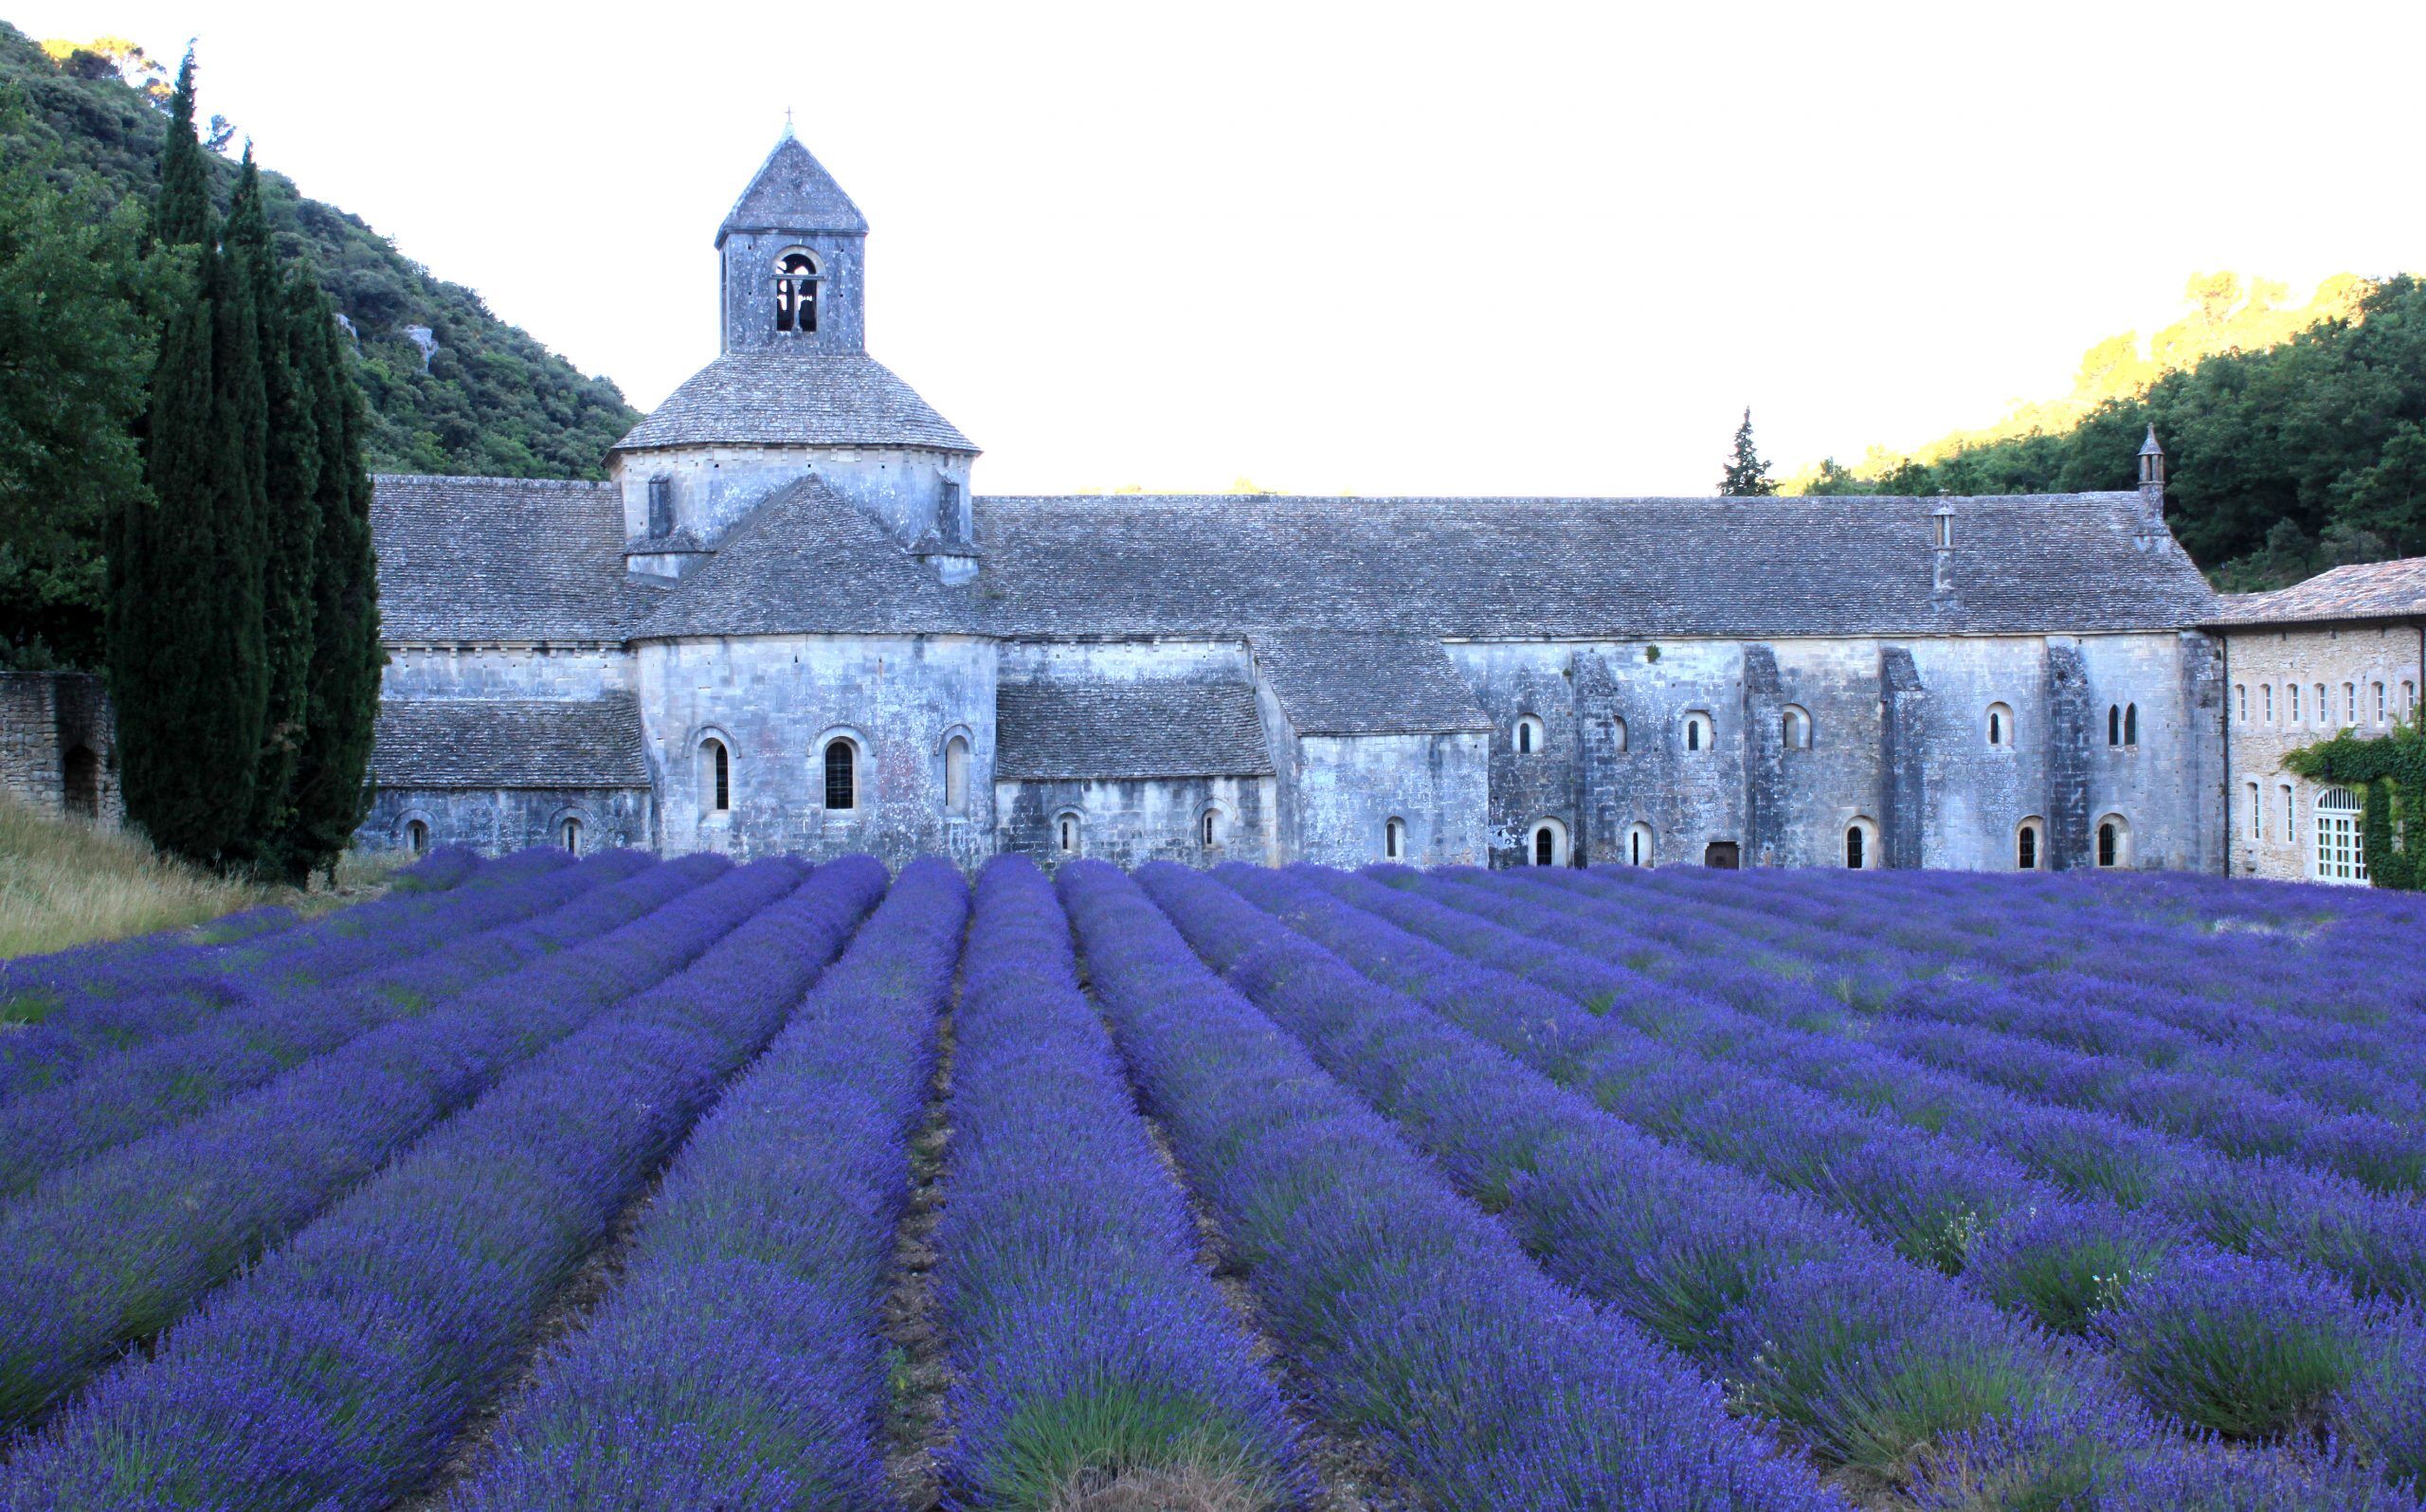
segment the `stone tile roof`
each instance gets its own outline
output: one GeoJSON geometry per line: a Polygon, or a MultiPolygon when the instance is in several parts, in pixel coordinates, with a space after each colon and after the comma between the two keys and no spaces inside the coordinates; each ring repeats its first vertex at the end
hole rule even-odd
{"type": "Polygon", "coordinates": [[[2216,610],[2203,622],[2222,626],[2391,619],[2426,619],[2426,556],[2341,567],[2283,589],[2261,593],[2219,596],[2216,610]]]}
{"type": "Polygon", "coordinates": [[[649,786],[640,711],[634,695],[619,694],[597,700],[382,700],[375,733],[372,781],[385,788],[633,788],[649,786]]]}
{"type": "Polygon", "coordinates": [[[617,443],[615,450],[724,444],[746,445],[908,447],[974,453],[979,449],[881,363],[864,354],[749,351],[723,354],[685,382],[617,443]]]}
{"type": "Polygon", "coordinates": [[[623,506],[617,489],[604,482],[385,475],[375,477],[371,517],[378,558],[383,638],[389,642],[620,640],[655,597],[626,583],[623,506]]]}
{"type": "Polygon", "coordinates": [[[1292,726],[1300,734],[1418,733],[1489,729],[1492,726],[1438,639],[1344,633],[1281,633],[1256,635],[1252,650],[1292,726]]]}
{"type": "Polygon", "coordinates": [[[817,491],[792,491],[788,510],[766,509],[635,633],[643,636],[929,630],[1015,637],[1246,634],[1258,631],[1331,631],[1448,639],[1866,636],[2158,630],[2200,623],[2214,613],[2215,596],[2189,559],[2167,541],[2147,544],[2136,493],[1952,498],[1574,499],[1331,498],[1139,495],[978,498],[975,510],[985,569],[967,588],[941,589],[859,512],[817,491]],[[1932,514],[1944,505],[1954,513],[1953,592],[1933,594],[1932,514]]]}
{"type": "Polygon", "coordinates": [[[717,230],[718,246],[730,233],[795,232],[865,235],[869,226],[855,203],[788,129],[717,230]]]}
{"type": "Polygon", "coordinates": [[[1251,686],[1240,682],[1050,680],[1003,682],[997,690],[996,777],[1026,779],[1095,779],[1258,776],[1273,773],[1251,686]]]}

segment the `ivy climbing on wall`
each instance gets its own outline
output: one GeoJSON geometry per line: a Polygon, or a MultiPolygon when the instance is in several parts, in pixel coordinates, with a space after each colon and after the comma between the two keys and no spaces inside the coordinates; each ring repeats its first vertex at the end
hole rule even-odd
{"type": "Polygon", "coordinates": [[[2283,764],[2287,769],[2310,780],[2334,783],[2363,793],[2363,834],[2369,878],[2375,885],[2411,891],[2426,890],[2426,711],[2419,712],[2389,735],[2362,739],[2348,732],[2288,754],[2283,764]]]}

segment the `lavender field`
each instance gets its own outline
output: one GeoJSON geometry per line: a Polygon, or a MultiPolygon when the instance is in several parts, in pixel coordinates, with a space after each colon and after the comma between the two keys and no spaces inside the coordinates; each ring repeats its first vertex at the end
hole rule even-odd
{"type": "Polygon", "coordinates": [[[148,1509],[1258,1508],[2415,1509],[2426,1454],[2426,909],[2414,896],[2174,876],[1663,871],[1443,871],[989,865],[970,883],[950,866],[534,853],[490,861],[441,852],[378,901],[305,924],[276,910],[0,967],[0,1508],[148,1509]]]}

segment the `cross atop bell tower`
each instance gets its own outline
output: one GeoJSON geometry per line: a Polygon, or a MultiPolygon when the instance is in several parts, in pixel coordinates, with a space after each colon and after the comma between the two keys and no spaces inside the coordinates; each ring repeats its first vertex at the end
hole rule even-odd
{"type": "Polygon", "coordinates": [[[856,205],[792,133],[788,120],[783,135],[719,227],[715,238],[722,262],[722,351],[774,351],[821,354],[863,351],[863,247],[868,225],[856,205]]]}

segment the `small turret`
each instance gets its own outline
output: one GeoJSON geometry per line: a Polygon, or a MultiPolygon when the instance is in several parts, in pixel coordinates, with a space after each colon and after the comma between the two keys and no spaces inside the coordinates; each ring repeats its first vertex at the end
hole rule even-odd
{"type": "Polygon", "coordinates": [[[715,243],[723,261],[722,350],[727,352],[775,351],[801,353],[858,352],[863,350],[862,273],[866,221],[847,194],[794,136],[788,126],[718,229],[715,243]]]}
{"type": "Polygon", "coordinates": [[[2139,487],[2144,494],[2153,494],[2158,497],[2160,513],[2165,479],[2165,456],[2150,423],[2144,444],[2139,453],[2139,487]]]}

